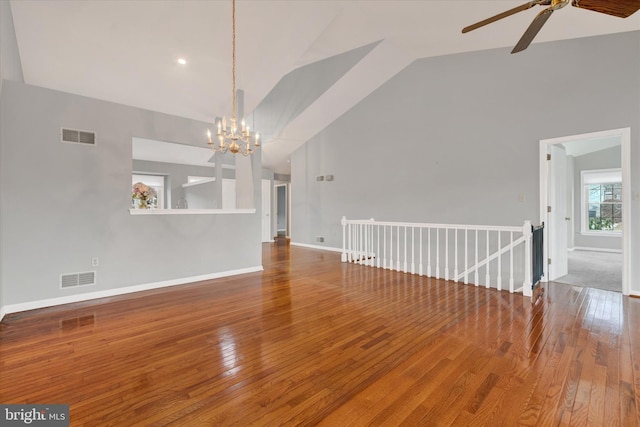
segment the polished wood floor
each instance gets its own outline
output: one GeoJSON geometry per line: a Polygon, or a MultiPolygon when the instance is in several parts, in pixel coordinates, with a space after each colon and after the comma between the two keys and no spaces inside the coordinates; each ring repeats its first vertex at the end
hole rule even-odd
{"type": "Polygon", "coordinates": [[[640,382],[640,300],[605,291],[550,283],[536,306],[522,296],[355,265],[341,264],[339,254],[269,243],[264,248],[264,272],[7,316],[0,326],[0,403],[70,403],[72,425],[98,426],[170,425],[183,426],[234,425],[416,426],[420,425],[503,426],[525,425],[634,426],[639,424],[640,382]]]}

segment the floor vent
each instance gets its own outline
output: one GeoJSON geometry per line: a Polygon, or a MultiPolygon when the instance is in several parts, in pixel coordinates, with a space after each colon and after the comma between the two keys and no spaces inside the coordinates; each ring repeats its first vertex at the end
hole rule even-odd
{"type": "Polygon", "coordinates": [[[87,145],[96,145],[96,136],[95,132],[84,131],[69,129],[61,128],[61,138],[62,142],[77,143],[87,145]]]}
{"type": "Polygon", "coordinates": [[[94,285],[96,282],[96,271],[90,271],[86,272],[63,274],[60,277],[60,288],[66,288],[79,286],[94,285]]]}

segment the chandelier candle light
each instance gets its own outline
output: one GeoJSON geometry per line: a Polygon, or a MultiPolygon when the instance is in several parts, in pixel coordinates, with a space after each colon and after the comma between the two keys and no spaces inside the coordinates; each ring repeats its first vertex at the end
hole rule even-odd
{"type": "Polygon", "coordinates": [[[218,145],[213,142],[211,131],[207,129],[208,143],[211,149],[216,152],[226,153],[228,151],[234,154],[240,153],[244,156],[248,156],[258,149],[260,145],[258,133],[255,133],[253,147],[251,143],[251,131],[242,118],[241,123],[241,128],[238,133],[236,114],[237,105],[236,96],[236,35],[235,12],[235,0],[232,0],[232,98],[233,102],[230,123],[230,127],[227,126],[227,122],[225,117],[216,121],[218,145]]]}

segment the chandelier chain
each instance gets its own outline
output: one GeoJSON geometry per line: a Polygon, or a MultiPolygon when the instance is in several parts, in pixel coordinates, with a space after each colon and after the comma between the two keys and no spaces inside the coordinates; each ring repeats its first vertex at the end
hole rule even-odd
{"type": "Polygon", "coordinates": [[[230,126],[227,126],[226,118],[223,116],[221,120],[217,119],[215,124],[217,128],[216,137],[218,144],[214,143],[213,136],[211,130],[207,128],[208,145],[215,152],[239,154],[246,156],[251,154],[260,147],[259,136],[257,132],[253,134],[254,140],[251,144],[252,134],[244,119],[241,120],[240,126],[238,126],[237,119],[236,75],[236,1],[232,0],[232,110],[230,126]]]}
{"type": "Polygon", "coordinates": [[[235,120],[237,111],[236,90],[236,25],[235,12],[236,14],[235,0],[233,0],[232,3],[232,92],[232,116],[235,120]]]}

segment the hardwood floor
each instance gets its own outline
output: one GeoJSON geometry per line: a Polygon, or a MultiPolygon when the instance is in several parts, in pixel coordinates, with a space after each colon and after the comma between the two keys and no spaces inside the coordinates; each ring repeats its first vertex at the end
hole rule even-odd
{"type": "Polygon", "coordinates": [[[190,426],[211,425],[390,425],[486,425],[490,426],[605,425],[633,426],[639,424],[640,380],[640,301],[611,292],[550,283],[538,304],[532,307],[530,300],[518,295],[340,262],[340,254],[267,243],[264,248],[264,272],[12,315],[0,324],[0,403],[62,403],[71,404],[71,425],[102,426],[164,425],[190,426]]]}

